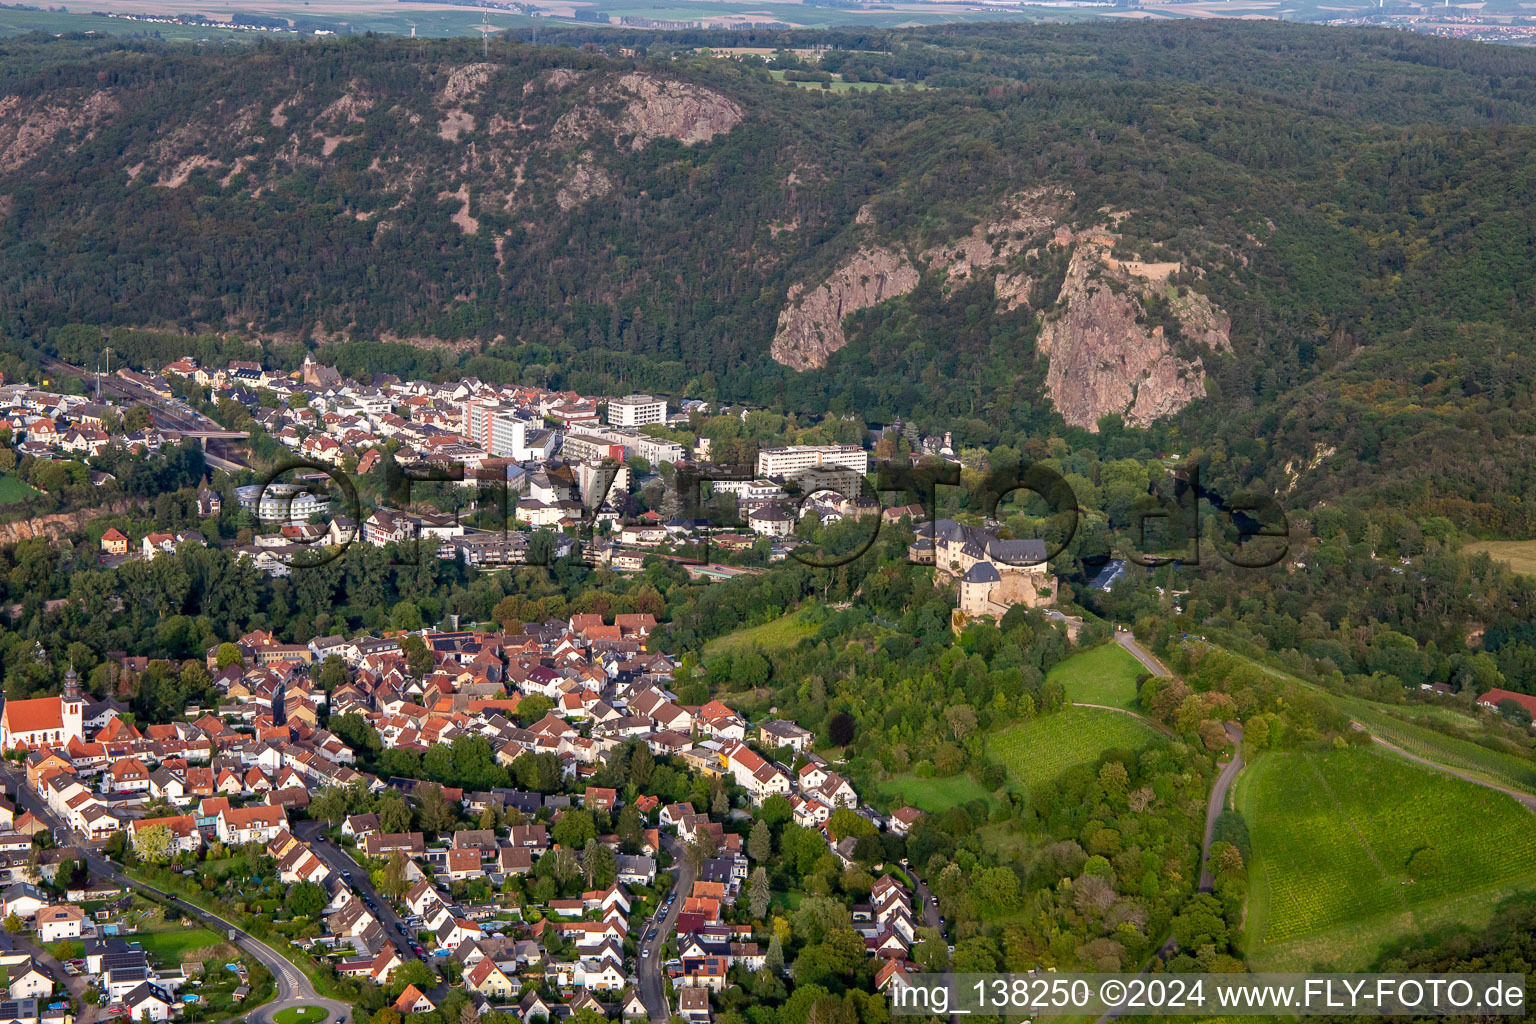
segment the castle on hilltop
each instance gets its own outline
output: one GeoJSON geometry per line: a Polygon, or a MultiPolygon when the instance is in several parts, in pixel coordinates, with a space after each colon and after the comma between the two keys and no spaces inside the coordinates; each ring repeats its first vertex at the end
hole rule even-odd
{"type": "Polygon", "coordinates": [[[1046,544],[1038,539],[1004,539],[994,530],[961,524],[949,519],[915,525],[916,539],[909,548],[909,559],[920,564],[934,565],[938,571],[959,580],[959,612],[970,619],[990,615],[1000,618],[1012,606],[1043,607],[1055,601],[1057,586],[1046,560],[1046,544]]]}

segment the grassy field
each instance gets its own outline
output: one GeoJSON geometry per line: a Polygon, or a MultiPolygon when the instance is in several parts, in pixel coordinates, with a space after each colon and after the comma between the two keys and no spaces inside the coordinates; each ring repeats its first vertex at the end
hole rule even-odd
{"type": "Polygon", "coordinates": [[[705,659],[728,653],[733,655],[761,648],[765,653],[792,647],[802,639],[814,634],[818,627],[807,623],[799,611],[761,625],[737,630],[706,643],[704,654],[705,659]]]}
{"type": "Polygon", "coordinates": [[[288,1008],[277,1012],[271,1017],[275,1024],[309,1024],[309,1022],[323,1020],[328,1016],[327,1011],[322,1008],[314,1006],[299,1006],[288,1008]]]}
{"type": "MultiPolygon", "coordinates": [[[[37,490],[12,474],[0,474],[0,505],[12,503],[37,494],[37,490]]],[[[13,13],[0,10],[0,14],[13,13]]],[[[4,30],[0,27],[0,34],[4,34],[4,30]]]]}
{"type": "Polygon", "coordinates": [[[1493,560],[1506,562],[1515,572],[1536,575],[1536,540],[1524,541],[1486,541],[1469,544],[1463,550],[1468,553],[1487,553],[1493,560]]]}
{"type": "Polygon", "coordinates": [[[1059,682],[1064,686],[1068,699],[1074,702],[1098,704],[1129,709],[1135,707],[1137,675],[1146,670],[1136,658],[1117,644],[1110,642],[1072,656],[1055,666],[1047,675],[1047,681],[1059,682]]]}
{"type": "Polygon", "coordinates": [[[1332,692],[1282,670],[1224,648],[1227,654],[1241,659],[1273,676],[1290,679],[1324,696],[1342,712],[1366,727],[1370,732],[1416,755],[1509,787],[1536,793],[1536,764],[1524,757],[1486,748],[1470,739],[1486,730],[1484,725],[1466,713],[1450,707],[1383,704],[1332,692]],[[1469,739],[1460,739],[1414,723],[1412,719],[1419,717],[1454,723],[1469,739]]]}
{"type": "Polygon", "coordinates": [[[1235,803],[1249,824],[1253,846],[1245,939],[1249,960],[1256,970],[1357,970],[1368,965],[1386,942],[1420,935],[1449,923],[1479,924],[1507,894],[1536,886],[1536,818],[1509,797],[1410,763],[1385,752],[1353,749],[1323,753],[1270,753],[1251,765],[1239,780],[1235,803]]]}
{"type": "Polygon", "coordinates": [[[132,936],[130,940],[139,942],[152,959],[170,966],[179,966],[184,955],[192,951],[217,946],[228,946],[223,935],[202,927],[188,927],[185,921],[168,924],[157,924],[132,936]]]}
{"type": "Polygon", "coordinates": [[[912,775],[900,775],[880,782],[878,788],[884,793],[894,797],[900,802],[928,812],[941,812],[960,804],[979,799],[990,800],[991,795],[983,786],[968,776],[962,775],[940,778],[922,778],[912,775]]]}
{"type": "Polygon", "coordinates": [[[802,88],[842,93],[858,91],[874,91],[907,87],[922,89],[927,87],[922,83],[895,82],[889,83],[861,82],[848,82],[835,75],[834,80],[824,86],[821,82],[787,80],[783,70],[771,70],[770,75],[777,80],[791,86],[802,88]]]}
{"type": "Polygon", "coordinates": [[[1128,715],[1091,708],[1068,707],[1059,712],[1040,716],[993,734],[988,741],[989,750],[1005,765],[1011,781],[1031,787],[1053,780],[1072,767],[1093,762],[1106,750],[1113,748],[1138,750],[1157,734],[1150,726],[1128,715]]]}

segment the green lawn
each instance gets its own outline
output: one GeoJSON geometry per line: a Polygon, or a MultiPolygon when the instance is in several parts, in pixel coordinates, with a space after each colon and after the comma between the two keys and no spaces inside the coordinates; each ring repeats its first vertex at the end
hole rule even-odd
{"type": "Polygon", "coordinates": [[[1123,708],[1134,708],[1137,695],[1136,679],[1145,669],[1138,660],[1117,643],[1108,642],[1068,658],[1051,669],[1046,680],[1062,683],[1069,699],[1076,703],[1091,703],[1123,708]]]}
{"type": "Polygon", "coordinates": [[[159,924],[152,926],[152,930],[142,931],[130,937],[131,941],[139,942],[152,959],[170,966],[179,966],[184,955],[193,951],[221,945],[227,946],[224,935],[203,927],[189,927],[185,920],[167,925],[159,924]]]}
{"type": "Polygon", "coordinates": [[[733,655],[759,649],[766,653],[771,651],[793,647],[802,639],[816,633],[818,627],[806,622],[801,612],[796,612],[758,626],[739,629],[706,643],[703,656],[707,659],[727,653],[733,655]]]}
{"type": "Polygon", "coordinates": [[[37,490],[17,477],[11,474],[0,474],[0,505],[12,503],[37,494],[37,490]]]}
{"type": "Polygon", "coordinates": [[[966,774],[941,778],[922,778],[912,775],[900,775],[881,781],[878,785],[880,791],[895,798],[900,804],[909,805],[927,812],[941,812],[958,805],[978,799],[990,801],[991,795],[982,785],[966,774]]]}
{"type": "Polygon", "coordinates": [[[325,1009],[314,1006],[298,1006],[288,1008],[274,1013],[272,1017],[274,1024],[304,1024],[325,1019],[328,1015],[325,1009]]]}
{"type": "Polygon", "coordinates": [[[1357,970],[1369,965],[1385,943],[1456,923],[1477,926],[1510,893],[1536,887],[1536,818],[1509,797],[1375,750],[1352,749],[1323,753],[1268,753],[1246,769],[1237,786],[1236,805],[1248,822],[1253,846],[1245,936],[1249,963],[1257,970],[1357,970]]]}
{"type": "Polygon", "coordinates": [[[992,735],[988,741],[989,751],[1006,766],[1011,781],[1031,787],[1054,780],[1070,768],[1096,761],[1103,752],[1111,748],[1139,750],[1158,734],[1148,725],[1132,716],[1113,711],[1069,706],[1056,713],[1043,715],[1007,728],[992,735]]]}

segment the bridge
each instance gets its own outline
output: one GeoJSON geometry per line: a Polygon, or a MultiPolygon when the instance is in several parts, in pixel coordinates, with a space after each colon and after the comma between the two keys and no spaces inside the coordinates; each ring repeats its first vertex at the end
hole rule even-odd
{"type": "Polygon", "coordinates": [[[171,428],[183,438],[196,438],[201,446],[206,453],[208,440],[245,440],[249,438],[249,432],[243,431],[194,429],[171,428]]]}

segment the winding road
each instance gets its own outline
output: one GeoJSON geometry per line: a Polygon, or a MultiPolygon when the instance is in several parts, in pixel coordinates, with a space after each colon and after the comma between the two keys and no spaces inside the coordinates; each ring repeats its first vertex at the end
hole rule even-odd
{"type": "MultiPolygon", "coordinates": [[[[1233,746],[1233,757],[1220,771],[1208,799],[1202,851],[1202,868],[1198,892],[1212,892],[1213,880],[1207,868],[1210,848],[1213,842],[1215,823],[1225,805],[1226,797],[1232,783],[1243,767],[1241,752],[1242,728],[1235,722],[1227,722],[1224,726],[1227,735],[1233,746]]],[[[1117,631],[1115,638],[1117,643],[1134,657],[1155,676],[1172,676],[1171,671],[1149,652],[1142,648],[1129,631],[1117,631]]],[[[1177,947],[1171,934],[1157,952],[1165,959],[1177,947]]],[[[1112,1011],[1098,1018],[1097,1024],[1106,1024],[1120,1015],[1112,1011]]],[[[1140,973],[1145,974],[1151,970],[1149,962],[1140,973]]]]}
{"type": "Polygon", "coordinates": [[[351,1004],[320,997],[309,978],[281,953],[223,918],[180,897],[125,875],[96,848],[73,834],[36,793],[27,786],[22,773],[10,768],[0,769],[11,783],[21,809],[29,811],[55,833],[70,836],[81,850],[92,875],[152,895],[225,935],[233,934],[235,944],[269,971],[273,977],[277,992],[273,1000],[252,1010],[245,1018],[251,1024],[271,1024],[273,1015],[284,1009],[300,1006],[319,1006],[327,1011],[326,1020],[317,1024],[347,1021],[351,1015],[351,1004]]]}
{"type": "Polygon", "coordinates": [[[1221,769],[1208,802],[1202,852],[1202,864],[1198,891],[1208,893],[1213,891],[1214,878],[1209,866],[1209,853],[1214,837],[1215,823],[1225,807],[1227,795],[1234,780],[1244,766],[1241,750],[1243,731],[1240,725],[1235,722],[1227,722],[1224,726],[1227,736],[1233,747],[1233,758],[1221,769]]]}
{"type": "MultiPolygon", "coordinates": [[[[1241,753],[1243,730],[1237,722],[1226,722],[1223,727],[1233,747],[1233,758],[1221,768],[1208,800],[1202,852],[1201,869],[1198,892],[1212,892],[1214,880],[1208,866],[1209,852],[1213,841],[1216,821],[1224,809],[1230,787],[1244,765],[1241,753]]],[[[1115,641],[1154,675],[1167,676],[1173,675],[1157,658],[1140,646],[1130,631],[1116,631],[1115,641]]],[[[1122,711],[1130,715],[1135,713],[1100,705],[1080,705],[1122,711]]],[[[1145,721],[1150,721],[1142,716],[1135,715],[1145,721]]]]}

